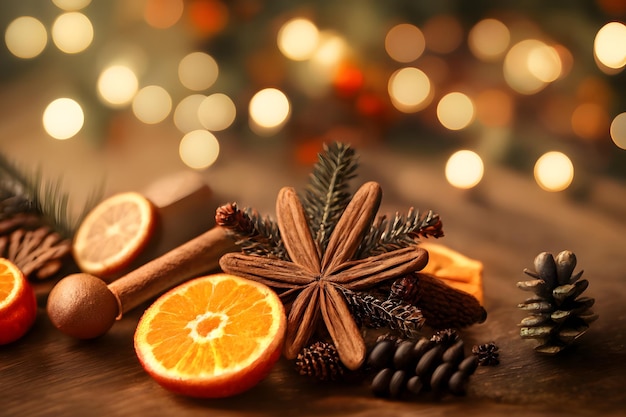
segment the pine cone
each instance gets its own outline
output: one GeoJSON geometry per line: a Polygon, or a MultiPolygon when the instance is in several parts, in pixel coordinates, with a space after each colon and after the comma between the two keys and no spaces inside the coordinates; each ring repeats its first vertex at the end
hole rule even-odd
{"type": "Polygon", "coordinates": [[[433,329],[462,328],[477,323],[483,323],[486,319],[486,311],[473,296],[453,288],[447,285],[432,275],[421,273],[414,273],[395,280],[391,288],[391,298],[396,298],[414,305],[420,309],[425,319],[425,324],[433,329]]]}
{"type": "Polygon", "coordinates": [[[296,369],[300,375],[316,378],[321,381],[334,381],[342,378],[344,374],[345,370],[344,366],[339,358],[337,351],[334,345],[329,343],[319,341],[306,348],[303,349],[296,359],[296,369]]]}
{"type": "Polygon", "coordinates": [[[395,398],[395,399],[416,396],[424,392],[431,392],[438,396],[446,392],[456,395],[464,395],[469,378],[475,371],[478,361],[474,355],[465,356],[464,341],[450,336],[457,336],[455,331],[446,331],[435,335],[430,339],[423,337],[416,342],[383,338],[379,339],[368,355],[367,366],[376,373],[371,384],[372,393],[377,396],[395,398]]]}
{"type": "Polygon", "coordinates": [[[472,353],[477,356],[478,364],[482,366],[495,366],[500,363],[499,358],[499,349],[495,342],[489,342],[489,343],[478,345],[472,346],[472,353]]]}
{"type": "Polygon", "coordinates": [[[561,251],[555,259],[550,253],[544,252],[539,254],[534,260],[535,272],[525,268],[524,272],[535,279],[520,282],[516,284],[522,290],[534,292],[536,296],[517,305],[532,314],[520,322],[520,334],[522,338],[538,339],[542,343],[534,348],[538,353],[555,354],[566,348],[576,339],[586,332],[590,323],[599,318],[591,309],[595,300],[589,297],[578,297],[585,291],[589,283],[586,279],[580,280],[583,271],[573,274],[576,264],[576,258],[573,252],[567,251],[561,251]]]}
{"type": "Polygon", "coordinates": [[[62,238],[59,234],[44,224],[40,217],[34,214],[20,213],[13,216],[0,220],[0,256],[11,260],[23,273],[27,277],[35,277],[39,279],[49,278],[60,270],[65,260],[71,254],[71,243],[69,239],[62,238]]]}

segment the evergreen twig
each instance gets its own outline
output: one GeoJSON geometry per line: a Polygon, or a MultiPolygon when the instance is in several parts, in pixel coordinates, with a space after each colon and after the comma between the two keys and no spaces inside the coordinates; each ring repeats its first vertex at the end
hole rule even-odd
{"type": "Polygon", "coordinates": [[[318,245],[319,252],[324,253],[329,238],[336,223],[350,200],[351,194],[348,190],[349,186],[348,182],[356,176],[357,163],[355,151],[348,145],[340,143],[334,143],[330,145],[324,145],[324,152],[319,154],[318,161],[311,174],[304,198],[304,204],[313,236],[318,245]]]}
{"type": "Polygon", "coordinates": [[[386,327],[399,332],[405,337],[410,339],[418,337],[424,324],[425,320],[420,309],[415,306],[401,302],[395,299],[381,300],[369,294],[365,294],[359,293],[342,288],[341,290],[353,315],[358,322],[369,327],[376,328],[386,327]]]}
{"type": "Polygon", "coordinates": [[[385,215],[378,217],[374,222],[370,230],[363,240],[357,251],[357,257],[361,258],[387,252],[393,250],[417,243],[420,236],[425,237],[431,236],[437,238],[444,236],[441,222],[439,215],[430,210],[425,214],[421,214],[420,211],[411,207],[407,214],[403,215],[396,213],[393,219],[389,220],[385,215]]]}
{"type": "Polygon", "coordinates": [[[0,153],[0,193],[3,197],[3,201],[7,198],[15,197],[22,200],[21,205],[23,212],[31,212],[41,217],[44,222],[65,238],[70,238],[84,217],[95,205],[101,198],[104,189],[103,183],[91,193],[78,215],[74,216],[68,209],[70,198],[69,194],[62,189],[62,180],[58,179],[44,182],[42,168],[38,167],[33,174],[24,173],[17,165],[10,162],[4,155],[0,153]]]}
{"type": "Polygon", "coordinates": [[[273,220],[268,217],[262,217],[254,210],[250,208],[239,209],[236,203],[231,203],[218,207],[216,213],[216,224],[226,228],[232,232],[237,239],[237,244],[241,245],[243,253],[263,256],[270,256],[288,260],[289,258],[282,242],[277,224],[273,220]]]}

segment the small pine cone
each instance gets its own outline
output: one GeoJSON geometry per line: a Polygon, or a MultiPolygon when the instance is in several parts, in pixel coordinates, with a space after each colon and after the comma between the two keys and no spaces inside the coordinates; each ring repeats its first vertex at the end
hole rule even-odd
{"type": "Polygon", "coordinates": [[[334,345],[329,343],[319,341],[306,348],[305,347],[297,357],[295,363],[296,369],[300,375],[316,378],[321,381],[333,381],[341,379],[343,377],[345,370],[334,345]]]}
{"type": "Polygon", "coordinates": [[[499,349],[495,342],[489,342],[489,343],[478,345],[474,345],[472,348],[472,353],[476,356],[478,360],[478,364],[482,366],[494,366],[499,365],[499,349]]]}
{"type": "Polygon", "coordinates": [[[230,230],[239,235],[248,236],[254,233],[254,225],[246,215],[238,208],[236,203],[228,203],[217,208],[215,218],[216,224],[230,230]]]}
{"type": "Polygon", "coordinates": [[[434,343],[440,344],[445,346],[449,346],[457,342],[460,338],[458,332],[454,329],[448,328],[450,329],[445,329],[437,331],[436,333],[432,335],[430,340],[434,343]]]}
{"type": "Polygon", "coordinates": [[[70,258],[71,250],[71,241],[43,224],[42,218],[33,214],[21,213],[0,221],[0,256],[11,260],[22,272],[28,278],[35,277],[39,279],[49,278],[58,272],[62,267],[65,261],[70,258]]]}
{"type": "Polygon", "coordinates": [[[422,311],[426,325],[434,329],[457,328],[463,328],[476,323],[483,323],[486,319],[486,312],[475,297],[462,291],[452,288],[432,275],[423,273],[414,273],[393,281],[390,298],[397,298],[416,306],[422,311]]]}
{"type": "Polygon", "coordinates": [[[598,317],[591,308],[596,300],[589,297],[579,297],[588,287],[589,281],[580,279],[583,271],[573,274],[576,265],[576,257],[571,251],[561,251],[555,259],[550,253],[545,252],[538,254],[534,261],[535,271],[525,269],[524,273],[535,279],[516,283],[519,289],[534,292],[535,296],[517,305],[520,308],[532,314],[520,322],[520,337],[536,339],[541,343],[534,348],[538,352],[548,354],[555,354],[566,348],[576,339],[587,331],[591,322],[595,321],[598,317]]]}

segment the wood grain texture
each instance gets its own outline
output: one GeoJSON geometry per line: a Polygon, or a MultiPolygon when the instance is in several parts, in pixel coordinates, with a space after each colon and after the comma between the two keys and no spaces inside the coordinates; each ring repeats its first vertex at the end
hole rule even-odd
{"type": "MultiPolygon", "coordinates": [[[[507,171],[492,175],[481,188],[468,193],[451,190],[439,177],[433,166],[409,156],[376,150],[361,156],[361,178],[375,178],[381,183],[384,193],[380,213],[392,213],[413,206],[438,212],[442,217],[446,237],[438,241],[484,263],[484,296],[488,317],[485,323],[473,326],[462,333],[466,346],[493,341],[500,347],[501,364],[496,367],[480,367],[472,378],[467,397],[445,397],[439,402],[427,397],[414,402],[396,402],[373,398],[366,382],[351,384],[320,384],[296,375],[291,362],[282,359],[268,378],[251,390],[235,398],[219,400],[195,400],[171,394],[157,385],[141,368],[133,349],[133,332],[144,305],[130,312],[103,337],[90,341],[76,341],[58,332],[47,319],[44,306],[52,282],[37,283],[39,311],[35,327],[20,341],[0,348],[0,416],[125,416],[148,415],[171,416],[263,416],[286,415],[311,416],[442,416],[455,415],[478,416],[618,416],[626,414],[626,256],[626,216],[604,208],[618,207],[626,196],[625,187],[617,187],[613,196],[603,196],[601,207],[594,199],[581,202],[539,191],[528,179],[507,171]],[[515,287],[516,282],[524,279],[523,268],[531,267],[535,255],[545,250],[555,253],[565,249],[574,251],[590,285],[585,294],[596,299],[595,311],[601,316],[572,348],[557,357],[545,357],[533,352],[533,342],[520,339],[517,324],[525,314],[515,306],[529,295],[515,287]],[[426,187],[410,187],[398,181],[400,170],[406,179],[413,176],[426,187]]],[[[266,200],[251,201],[243,187],[237,200],[269,214],[276,194],[267,193],[266,200]]],[[[262,165],[252,164],[250,169],[286,169],[268,156],[262,165]]],[[[294,174],[276,170],[275,176],[283,181],[279,186],[290,185],[294,174]]],[[[233,182],[229,170],[222,170],[213,181],[233,182]]],[[[244,154],[239,157],[252,162],[258,156],[244,154]]]]}

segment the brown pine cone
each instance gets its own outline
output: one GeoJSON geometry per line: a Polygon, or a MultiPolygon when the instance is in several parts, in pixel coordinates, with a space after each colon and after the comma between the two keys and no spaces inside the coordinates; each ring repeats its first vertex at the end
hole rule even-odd
{"type": "Polygon", "coordinates": [[[319,341],[303,349],[296,359],[296,369],[300,375],[316,378],[321,381],[334,381],[342,378],[344,374],[345,370],[344,366],[340,360],[336,349],[334,345],[324,342],[319,341]]]}
{"type": "Polygon", "coordinates": [[[22,272],[27,277],[35,277],[39,279],[49,278],[60,270],[65,260],[71,254],[71,241],[61,236],[43,223],[37,215],[22,213],[0,221],[0,256],[11,260],[22,272]]]}
{"type": "Polygon", "coordinates": [[[423,273],[414,273],[398,279],[392,284],[391,297],[410,303],[420,308],[425,319],[425,324],[433,329],[462,328],[485,321],[487,314],[476,298],[465,292],[452,288],[432,275],[423,273]]]}

